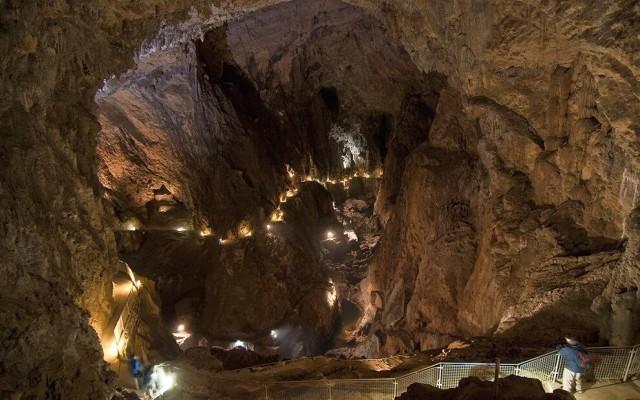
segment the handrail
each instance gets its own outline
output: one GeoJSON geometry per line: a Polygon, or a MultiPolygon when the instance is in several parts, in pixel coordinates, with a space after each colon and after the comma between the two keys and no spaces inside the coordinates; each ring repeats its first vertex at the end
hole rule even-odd
{"type": "MultiPolygon", "coordinates": [[[[313,385],[320,389],[342,384],[346,386],[353,383],[387,385],[371,387],[375,394],[374,399],[392,400],[405,391],[410,384],[418,382],[431,384],[441,388],[451,387],[464,377],[478,373],[473,367],[491,367],[497,364],[490,362],[449,362],[443,361],[391,378],[333,379],[286,381],[264,383],[265,395],[265,400],[280,400],[270,394],[269,387],[277,391],[287,390],[286,385],[292,385],[291,389],[300,390],[300,386],[309,385],[307,390],[314,390],[313,385]],[[438,370],[425,377],[422,373],[430,370],[438,370]],[[420,381],[427,378],[428,382],[420,381]]],[[[591,347],[586,350],[601,354],[592,369],[596,379],[619,379],[625,382],[631,375],[640,374],[640,344],[634,346],[608,347],[591,347]]],[[[557,350],[555,350],[518,363],[500,364],[500,369],[506,369],[505,374],[512,372],[517,376],[542,377],[541,382],[548,387],[562,377],[561,360],[557,350]]],[[[306,399],[305,394],[286,396],[286,400],[297,399],[306,399]]],[[[357,392],[362,390],[362,386],[352,386],[351,391],[357,392]]],[[[331,391],[327,400],[334,400],[331,391]]],[[[319,398],[324,398],[318,393],[319,398]]]]}

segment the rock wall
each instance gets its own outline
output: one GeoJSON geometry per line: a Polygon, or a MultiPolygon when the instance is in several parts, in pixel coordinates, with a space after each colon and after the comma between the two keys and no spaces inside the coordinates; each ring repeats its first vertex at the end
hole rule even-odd
{"type": "MultiPolygon", "coordinates": [[[[607,340],[614,344],[628,344],[639,340],[631,331],[629,314],[637,305],[637,267],[625,257],[632,245],[629,215],[636,206],[634,172],[637,168],[637,81],[639,61],[636,56],[639,9],[633,2],[557,3],[481,1],[389,3],[380,8],[357,1],[388,20],[420,69],[442,73],[447,79],[449,101],[442,92],[430,134],[408,153],[396,150],[406,167],[397,190],[380,191],[377,208],[388,221],[383,247],[364,285],[370,293],[382,293],[382,304],[367,311],[372,321],[378,321],[390,337],[387,351],[429,347],[443,343],[449,336],[500,333],[542,342],[555,340],[559,330],[577,331],[590,341],[607,340]],[[613,21],[625,19],[624,33],[613,21]],[[610,281],[613,276],[625,276],[627,280],[610,281]],[[385,199],[398,196],[395,205],[385,199]],[[533,339],[529,332],[534,326],[537,333],[533,339]]],[[[385,181],[393,175],[386,170],[396,164],[385,163],[385,181]]]]}
{"type": "MultiPolygon", "coordinates": [[[[3,27],[0,40],[3,57],[0,82],[0,131],[2,135],[0,146],[0,265],[2,310],[0,314],[0,397],[35,398],[104,398],[109,392],[109,376],[96,333],[109,317],[111,309],[111,277],[116,270],[117,258],[109,208],[104,207],[96,174],[95,138],[99,128],[94,112],[93,98],[103,79],[126,70],[143,41],[158,32],[162,21],[184,20],[195,1],[117,3],[98,1],[4,2],[0,3],[0,20],[3,27]]],[[[211,15],[213,11],[202,6],[203,15],[211,15]]]]}

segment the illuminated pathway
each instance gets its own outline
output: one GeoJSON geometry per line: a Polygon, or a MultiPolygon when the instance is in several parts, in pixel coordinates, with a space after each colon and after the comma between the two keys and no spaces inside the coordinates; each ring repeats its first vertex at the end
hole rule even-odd
{"type": "MultiPolygon", "coordinates": [[[[310,175],[303,176],[298,182],[309,182],[314,181],[327,188],[327,184],[341,184],[345,190],[349,189],[350,183],[354,178],[373,179],[377,179],[383,176],[382,170],[378,169],[374,173],[364,172],[356,172],[350,175],[339,178],[329,178],[321,180],[310,175]]],[[[279,195],[279,204],[269,217],[270,222],[285,222],[285,217],[284,212],[280,207],[289,199],[297,196],[299,190],[294,179],[297,174],[287,165],[288,176],[292,181],[292,185],[279,195]]],[[[234,243],[240,239],[247,239],[253,235],[253,228],[250,223],[245,221],[235,225],[237,233],[236,235],[219,236],[218,241],[220,245],[229,245],[234,243]]],[[[121,226],[121,231],[131,231],[146,230],[135,218],[131,220],[123,222],[121,226]]],[[[203,237],[217,236],[210,226],[204,225],[198,231],[200,236],[203,237]]],[[[180,225],[176,227],[163,229],[152,229],[154,230],[177,231],[175,232],[183,233],[193,230],[185,226],[180,225]]],[[[270,230],[271,226],[267,224],[265,229],[270,230]]]]}
{"type": "Polygon", "coordinates": [[[111,364],[117,364],[121,357],[127,358],[125,352],[129,339],[134,336],[139,318],[139,310],[140,306],[139,295],[142,286],[140,281],[136,279],[129,267],[126,266],[127,274],[119,273],[113,282],[113,291],[114,301],[113,314],[107,325],[103,330],[101,337],[105,360],[111,364]]]}

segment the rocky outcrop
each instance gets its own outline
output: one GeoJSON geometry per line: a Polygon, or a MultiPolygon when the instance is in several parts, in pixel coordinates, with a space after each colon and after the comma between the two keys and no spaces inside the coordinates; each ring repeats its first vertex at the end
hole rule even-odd
{"type": "Polygon", "coordinates": [[[405,393],[397,398],[401,400],[445,399],[450,400],[462,399],[477,400],[493,398],[497,396],[502,399],[507,400],[556,400],[574,398],[570,395],[567,397],[561,394],[547,394],[539,380],[513,376],[498,379],[499,389],[499,395],[496,394],[496,385],[494,382],[484,381],[476,377],[466,378],[462,379],[457,388],[444,390],[429,386],[430,385],[414,384],[410,385],[405,393]]]}
{"type": "Polygon", "coordinates": [[[184,19],[185,1],[165,5],[151,1],[144,4],[115,4],[99,1],[72,4],[61,2],[29,2],[2,2],[0,16],[3,29],[0,40],[3,56],[0,83],[0,131],[3,139],[0,143],[0,250],[1,299],[0,338],[2,349],[0,356],[0,397],[35,398],[104,398],[109,392],[109,380],[97,334],[110,316],[112,304],[111,279],[116,270],[117,261],[109,211],[104,207],[95,175],[95,135],[100,128],[93,114],[92,98],[103,78],[125,69],[142,40],[158,31],[162,13],[170,20],[184,19]]]}
{"type": "MultiPolygon", "coordinates": [[[[634,284],[616,284],[617,289],[605,289],[613,275],[633,278],[638,267],[621,260],[632,237],[625,221],[636,206],[634,172],[637,164],[634,111],[640,104],[634,94],[638,61],[626,54],[637,45],[617,35],[610,22],[623,15],[619,3],[603,2],[595,8],[582,4],[521,7],[497,1],[443,6],[396,4],[381,8],[380,15],[388,19],[420,68],[446,75],[447,87],[441,90],[429,134],[421,139],[422,146],[394,150],[405,166],[401,184],[383,183],[383,187],[398,186],[396,204],[382,197],[393,198],[394,190],[380,191],[377,208],[387,223],[382,248],[370,271],[365,291],[381,298],[367,313],[392,339],[388,352],[439,345],[453,336],[499,333],[532,340],[527,332],[536,327],[536,341],[552,341],[556,327],[583,334],[588,341],[607,340],[617,344],[633,342],[633,334],[605,333],[612,328],[611,315],[616,313],[621,330],[628,332],[632,324],[629,314],[638,302],[634,284]]],[[[384,180],[392,176],[386,168],[397,170],[398,162],[385,164],[384,180]]],[[[637,15],[639,11],[629,4],[628,13],[637,15]]],[[[386,160],[392,160],[393,146],[386,160]]]]}

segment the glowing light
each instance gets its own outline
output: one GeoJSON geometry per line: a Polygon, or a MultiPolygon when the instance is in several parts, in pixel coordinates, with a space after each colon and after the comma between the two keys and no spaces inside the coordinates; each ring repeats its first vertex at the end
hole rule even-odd
{"type": "Polygon", "coordinates": [[[193,335],[191,333],[186,331],[186,327],[185,324],[181,323],[179,324],[178,324],[176,328],[176,332],[172,332],[172,337],[173,335],[174,339],[179,346],[182,346],[188,338],[189,338],[193,335]]]}
{"type": "Polygon", "coordinates": [[[114,297],[122,297],[126,298],[130,293],[133,289],[134,285],[134,283],[130,281],[125,281],[127,282],[115,283],[114,284],[113,293],[114,297]]]}
{"type": "Polygon", "coordinates": [[[370,174],[365,172],[364,174],[363,172],[363,177],[366,178],[370,178],[370,174]]]}
{"type": "Polygon", "coordinates": [[[212,230],[210,228],[206,227],[207,228],[203,228],[200,232],[200,236],[203,237],[207,237],[212,235],[212,230]]]}
{"type": "Polygon", "coordinates": [[[266,224],[266,226],[265,226],[267,231],[270,231],[272,227],[270,224],[266,224]]]}
{"type": "Polygon", "coordinates": [[[270,333],[271,338],[273,339],[277,339],[278,335],[278,334],[277,330],[271,330],[270,333]]]}
{"type": "Polygon", "coordinates": [[[222,245],[226,245],[231,243],[231,239],[227,239],[219,238],[219,244],[222,245]]]}
{"type": "Polygon", "coordinates": [[[137,288],[141,288],[142,286],[142,282],[140,280],[136,280],[135,283],[135,284],[137,288]]]}
{"type": "Polygon", "coordinates": [[[308,176],[305,176],[304,181],[307,182],[314,180],[312,179],[314,178],[310,175],[306,175],[308,176]]]}
{"type": "Polygon", "coordinates": [[[331,279],[329,280],[330,288],[327,292],[327,301],[330,306],[333,307],[337,299],[337,292],[334,284],[332,280],[331,279]]]}
{"type": "Polygon", "coordinates": [[[105,361],[110,362],[111,362],[115,361],[118,357],[118,347],[114,340],[109,342],[103,347],[104,357],[105,361]]]}
{"type": "Polygon", "coordinates": [[[161,213],[165,213],[171,210],[172,207],[171,206],[163,205],[158,207],[158,211],[161,213]]]}
{"type": "Polygon", "coordinates": [[[287,190],[285,194],[287,198],[289,198],[293,197],[298,193],[298,189],[296,188],[291,188],[287,190]]]}
{"type": "Polygon", "coordinates": [[[237,340],[231,344],[231,348],[233,349],[238,348],[242,348],[246,350],[253,350],[253,345],[250,344],[241,340],[237,340]]]}
{"type": "Polygon", "coordinates": [[[151,397],[155,399],[163,394],[172,388],[175,384],[175,375],[165,371],[163,368],[158,367],[154,367],[153,371],[151,375],[151,381],[156,384],[151,386],[155,388],[151,392],[151,397]]]}
{"type": "Polygon", "coordinates": [[[290,178],[293,178],[295,176],[295,172],[288,164],[284,165],[286,166],[287,173],[290,178]]]}
{"type": "Polygon", "coordinates": [[[358,241],[358,237],[354,230],[345,230],[344,233],[348,238],[349,241],[358,241]]]}
{"type": "Polygon", "coordinates": [[[273,222],[280,222],[284,220],[284,211],[279,208],[277,208],[277,209],[273,211],[270,217],[270,220],[273,222]]]}
{"type": "Polygon", "coordinates": [[[252,236],[253,230],[251,224],[248,222],[242,222],[238,228],[238,235],[242,238],[247,238],[252,236]]]}
{"type": "Polygon", "coordinates": [[[332,231],[327,231],[326,236],[328,241],[329,240],[334,240],[335,238],[335,233],[332,231]]]}
{"type": "Polygon", "coordinates": [[[186,228],[182,226],[179,226],[178,228],[177,226],[175,230],[178,232],[182,232],[186,231],[186,228]]]}
{"type": "Polygon", "coordinates": [[[281,203],[285,203],[287,200],[286,191],[285,193],[281,193],[279,196],[279,202],[281,203]]]}
{"type": "Polygon", "coordinates": [[[135,217],[131,217],[122,223],[122,229],[129,231],[135,231],[141,228],[141,222],[135,217]]]}

